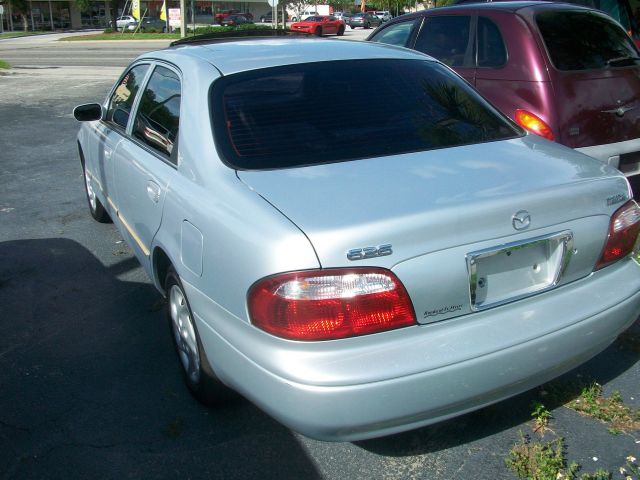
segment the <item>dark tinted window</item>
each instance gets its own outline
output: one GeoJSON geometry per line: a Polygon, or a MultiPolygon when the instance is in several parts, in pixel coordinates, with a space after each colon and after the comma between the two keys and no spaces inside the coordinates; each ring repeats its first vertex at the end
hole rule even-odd
{"type": "Polygon", "coordinates": [[[477,35],[478,40],[477,63],[478,67],[499,67],[505,64],[507,59],[506,50],[502,36],[497,26],[490,19],[483,17],[479,17],[477,35]]]}
{"type": "Polygon", "coordinates": [[[222,77],[213,84],[211,97],[216,143],[223,159],[232,166],[243,169],[283,168],[397,154],[497,140],[520,135],[520,131],[491,108],[473,89],[443,66],[428,60],[359,60],[315,63],[265,69],[222,77]],[[340,93],[347,99],[339,106],[335,105],[334,97],[340,93]]]}
{"type": "Polygon", "coordinates": [[[372,38],[372,41],[399,46],[406,46],[408,40],[413,27],[418,20],[414,20],[395,24],[382,30],[372,38]]]}
{"type": "Polygon", "coordinates": [[[178,134],[181,93],[180,80],[174,72],[161,66],[155,68],[143,93],[134,124],[133,135],[153,149],[170,158],[178,134]]]}
{"type": "Polygon", "coordinates": [[[134,66],[122,79],[116,88],[110,100],[107,115],[107,121],[112,122],[121,127],[126,128],[133,104],[137,93],[149,67],[148,64],[134,66]]]}
{"type": "Polygon", "coordinates": [[[435,16],[426,18],[423,26],[416,41],[415,49],[428,54],[450,66],[465,66],[465,56],[469,42],[470,20],[470,16],[435,16]]]}
{"type": "Polygon", "coordinates": [[[633,43],[624,30],[613,21],[604,15],[584,12],[559,12],[554,11],[542,13],[536,16],[536,21],[554,66],[560,70],[583,70],[632,65],[634,60],[624,60],[638,56],[633,43]]]}

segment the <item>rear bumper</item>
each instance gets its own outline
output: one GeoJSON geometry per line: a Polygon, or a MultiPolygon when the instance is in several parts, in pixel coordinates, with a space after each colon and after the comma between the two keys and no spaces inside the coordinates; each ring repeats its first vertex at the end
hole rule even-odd
{"type": "Polygon", "coordinates": [[[352,441],[400,432],[456,416],[520,393],[551,379],[586,361],[608,346],[618,335],[632,324],[640,312],[640,268],[629,259],[564,287],[519,302],[436,324],[411,327],[381,334],[332,342],[289,342],[271,337],[223,311],[212,307],[192,286],[185,285],[208,358],[221,378],[283,424],[310,437],[333,441],[352,441]],[[474,354],[465,356],[465,343],[474,354]],[[492,347],[479,353],[484,344],[492,347]],[[500,339],[501,347],[496,349],[496,338],[500,339]]]}
{"type": "Polygon", "coordinates": [[[587,147],[577,148],[575,150],[590,156],[621,170],[626,176],[630,176],[640,174],[640,138],[631,140],[587,147]]]}

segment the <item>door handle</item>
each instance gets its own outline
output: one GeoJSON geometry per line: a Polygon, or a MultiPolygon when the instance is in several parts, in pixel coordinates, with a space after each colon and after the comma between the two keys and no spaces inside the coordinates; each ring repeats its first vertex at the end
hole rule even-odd
{"type": "Polygon", "coordinates": [[[147,194],[152,201],[152,202],[157,204],[159,201],[161,193],[161,188],[159,185],[152,181],[148,181],[147,184],[147,194]]]}
{"type": "Polygon", "coordinates": [[[105,160],[110,160],[112,156],[113,152],[113,150],[109,148],[105,147],[103,151],[105,160]]]}

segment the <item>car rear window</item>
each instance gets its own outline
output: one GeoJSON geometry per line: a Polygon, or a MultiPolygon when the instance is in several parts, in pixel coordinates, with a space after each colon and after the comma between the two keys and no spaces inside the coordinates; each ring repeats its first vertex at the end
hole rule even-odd
{"type": "Polygon", "coordinates": [[[638,53],[632,41],[624,30],[612,20],[604,15],[593,12],[582,12],[551,11],[537,14],[536,21],[552,62],[557,69],[566,71],[600,69],[609,67],[626,66],[633,63],[638,53]]]}
{"type": "Polygon", "coordinates": [[[522,135],[522,131],[494,109],[462,80],[440,64],[426,60],[386,60],[378,59],[311,63],[257,70],[230,75],[217,80],[211,88],[211,107],[215,139],[221,158],[231,167],[241,169],[270,169],[319,164],[390,155],[506,139],[522,135]],[[338,103],[334,100],[337,93],[346,99],[338,103]]]}

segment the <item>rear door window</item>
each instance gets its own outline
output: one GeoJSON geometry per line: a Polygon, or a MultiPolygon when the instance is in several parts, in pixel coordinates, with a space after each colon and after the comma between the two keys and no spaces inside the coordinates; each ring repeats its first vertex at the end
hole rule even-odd
{"type": "Polygon", "coordinates": [[[548,11],[537,15],[536,21],[551,60],[554,66],[559,70],[569,71],[599,69],[634,65],[638,53],[632,41],[624,30],[606,15],[590,12],[548,11]]]}
{"type": "Polygon", "coordinates": [[[142,95],[135,119],[132,135],[156,152],[169,159],[175,164],[174,146],[177,140],[179,125],[181,94],[181,86],[178,74],[167,68],[158,65],[153,72],[142,95]]]}
{"type": "Polygon", "coordinates": [[[471,17],[464,15],[457,16],[437,16],[427,17],[420,32],[417,37],[414,49],[425,53],[434,57],[446,64],[453,67],[462,66],[472,66],[467,64],[471,59],[467,54],[470,44],[469,40],[471,17]]]}
{"type": "Polygon", "coordinates": [[[478,44],[477,55],[477,67],[488,67],[495,68],[503,66],[507,60],[507,54],[504,42],[500,31],[495,23],[486,17],[478,17],[477,34],[478,44]]]}
{"type": "Polygon", "coordinates": [[[225,76],[215,82],[211,91],[211,105],[214,133],[219,155],[230,167],[242,169],[268,169],[301,166],[383,156],[513,138],[523,133],[494,109],[467,84],[441,64],[428,60],[402,60],[378,59],[311,63],[257,70],[225,76]],[[339,92],[347,96],[339,109],[327,108],[339,92]],[[346,108],[351,115],[343,115],[346,108]]]}

